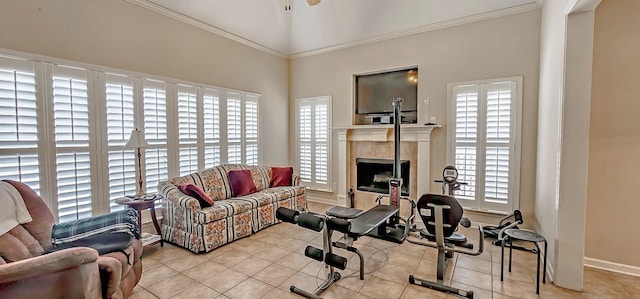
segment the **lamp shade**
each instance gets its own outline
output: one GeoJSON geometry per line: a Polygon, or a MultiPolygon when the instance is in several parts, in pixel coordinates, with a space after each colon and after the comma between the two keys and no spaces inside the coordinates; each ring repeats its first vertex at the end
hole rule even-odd
{"type": "Polygon", "coordinates": [[[149,146],[144,136],[144,132],[136,128],[137,129],[133,130],[131,135],[128,141],[125,145],[126,146],[123,147],[132,149],[141,148],[145,148],[149,147],[149,146]]]}

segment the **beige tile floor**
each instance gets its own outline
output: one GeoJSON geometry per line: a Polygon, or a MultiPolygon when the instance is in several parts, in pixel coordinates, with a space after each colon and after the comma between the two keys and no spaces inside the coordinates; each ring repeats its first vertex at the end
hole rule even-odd
{"type": "MultiPolygon", "coordinates": [[[[277,299],[302,298],[288,291],[291,284],[311,292],[324,280],[323,268],[320,263],[303,256],[305,246],[312,243],[321,248],[321,234],[291,224],[281,223],[205,254],[195,254],[185,249],[169,244],[146,247],[143,256],[143,275],[131,298],[273,298],[277,299]]],[[[449,263],[446,280],[453,286],[475,291],[475,298],[640,298],[640,278],[585,267],[584,292],[576,292],[557,287],[548,281],[541,285],[540,296],[535,294],[536,254],[514,251],[513,272],[505,272],[505,281],[500,281],[500,249],[486,241],[485,252],[477,257],[457,254],[449,263]]],[[[365,280],[359,280],[357,271],[358,263],[357,256],[338,249],[337,253],[349,258],[348,268],[341,272],[343,278],[322,293],[322,298],[453,298],[457,297],[407,283],[409,274],[426,279],[435,280],[436,262],[436,250],[406,242],[402,245],[362,236],[355,244],[365,256],[365,280]]],[[[328,206],[310,202],[310,211],[323,212],[328,206]]],[[[477,242],[477,230],[462,231],[473,242],[477,242]]]]}

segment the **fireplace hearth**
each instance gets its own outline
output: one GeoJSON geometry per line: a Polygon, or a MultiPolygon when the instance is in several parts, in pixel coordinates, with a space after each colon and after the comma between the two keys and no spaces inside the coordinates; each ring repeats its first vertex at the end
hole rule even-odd
{"type": "MultiPolygon", "coordinates": [[[[357,185],[357,190],[385,194],[389,194],[389,180],[393,178],[393,159],[383,159],[357,158],[356,161],[357,185]]],[[[409,192],[410,188],[409,184],[410,180],[410,161],[406,160],[401,160],[401,176],[403,183],[401,190],[401,196],[409,196],[409,192]]]]}

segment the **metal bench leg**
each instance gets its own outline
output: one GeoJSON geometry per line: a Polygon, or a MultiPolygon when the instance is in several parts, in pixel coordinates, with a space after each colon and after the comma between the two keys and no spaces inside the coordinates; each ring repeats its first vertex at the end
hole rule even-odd
{"type": "Polygon", "coordinates": [[[547,242],[545,238],[544,243],[544,260],[543,277],[543,283],[547,284],[546,283],[546,278],[547,260],[547,242]]]}
{"type": "Polygon", "coordinates": [[[539,246],[536,242],[533,242],[537,249],[538,250],[537,254],[537,258],[536,277],[536,294],[539,294],[540,280],[540,257],[541,254],[539,246]]]}
{"type": "Polygon", "coordinates": [[[501,243],[501,276],[501,281],[503,281],[504,271],[504,249],[506,241],[506,237],[504,237],[501,243]]]}

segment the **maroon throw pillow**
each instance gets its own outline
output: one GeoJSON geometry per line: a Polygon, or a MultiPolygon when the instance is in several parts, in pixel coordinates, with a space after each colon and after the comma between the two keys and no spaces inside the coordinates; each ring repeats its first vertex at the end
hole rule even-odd
{"type": "Polygon", "coordinates": [[[182,184],[177,187],[185,194],[191,196],[195,198],[199,201],[202,208],[205,208],[214,205],[215,203],[205,192],[196,185],[188,183],[189,184],[182,184]]]}
{"type": "Polygon", "coordinates": [[[270,187],[290,186],[292,185],[293,167],[271,167],[271,176],[270,187]]]}
{"type": "Polygon", "coordinates": [[[248,195],[257,192],[257,189],[253,180],[250,170],[233,170],[228,172],[228,178],[231,186],[232,192],[232,197],[238,197],[248,195]]]}

